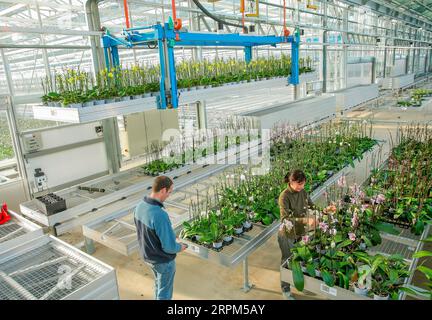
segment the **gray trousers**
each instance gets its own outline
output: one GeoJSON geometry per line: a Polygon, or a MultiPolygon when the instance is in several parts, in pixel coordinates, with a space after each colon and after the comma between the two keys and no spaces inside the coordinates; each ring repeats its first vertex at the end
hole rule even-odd
{"type": "MultiPolygon", "coordinates": [[[[285,235],[279,233],[278,236],[278,242],[281,252],[281,266],[291,255],[291,249],[293,248],[294,244],[294,239],[289,238],[285,235]]],[[[284,292],[290,291],[290,284],[286,282],[281,281],[281,290],[284,292]]]]}

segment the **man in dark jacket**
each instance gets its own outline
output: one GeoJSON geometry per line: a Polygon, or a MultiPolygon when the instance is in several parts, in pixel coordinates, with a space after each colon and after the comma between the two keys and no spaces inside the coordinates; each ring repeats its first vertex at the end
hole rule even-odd
{"type": "Polygon", "coordinates": [[[140,250],[142,256],[144,260],[152,269],[155,279],[155,300],[171,300],[173,292],[174,278],[176,267],[175,263],[176,253],[186,249],[186,245],[182,244],[176,242],[176,236],[174,232],[168,215],[164,208],[163,202],[169,197],[173,190],[173,181],[168,176],[158,176],[153,183],[151,195],[146,197],[136,206],[134,213],[134,220],[136,225],[140,250]]]}
{"type": "MultiPolygon", "coordinates": [[[[306,180],[306,177],[303,171],[299,170],[295,170],[285,177],[285,182],[288,184],[286,189],[279,195],[279,201],[281,224],[278,235],[278,242],[282,253],[281,263],[284,263],[291,255],[291,249],[294,245],[295,242],[301,240],[302,236],[305,236],[307,232],[315,227],[315,217],[308,217],[307,212],[308,208],[314,208],[314,205],[304,188],[306,180]]],[[[292,300],[293,298],[291,294],[289,283],[281,282],[281,287],[284,298],[287,299],[292,300]]]]}

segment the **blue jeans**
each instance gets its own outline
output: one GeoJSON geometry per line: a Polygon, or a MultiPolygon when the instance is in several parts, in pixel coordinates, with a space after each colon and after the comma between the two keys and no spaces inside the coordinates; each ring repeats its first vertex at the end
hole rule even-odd
{"type": "Polygon", "coordinates": [[[152,270],[155,278],[155,283],[154,294],[156,300],[171,300],[173,293],[174,279],[176,268],[175,260],[174,259],[171,261],[166,263],[150,264],[152,270]]]}

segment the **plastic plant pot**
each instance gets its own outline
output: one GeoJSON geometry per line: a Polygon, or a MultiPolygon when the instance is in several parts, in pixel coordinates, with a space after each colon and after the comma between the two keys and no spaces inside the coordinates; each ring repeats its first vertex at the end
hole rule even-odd
{"type": "Polygon", "coordinates": [[[72,103],[74,104],[69,104],[68,107],[73,108],[82,108],[83,106],[83,104],[81,103],[72,103]]]}
{"type": "Polygon", "coordinates": [[[94,101],[88,101],[84,103],[84,107],[89,107],[94,105],[94,101]]]}
{"type": "Polygon", "coordinates": [[[233,237],[229,235],[230,236],[224,236],[223,241],[228,242],[230,242],[233,238],[233,237]]]}
{"type": "Polygon", "coordinates": [[[237,234],[241,234],[243,231],[243,226],[236,228],[234,228],[234,232],[237,234]]]}
{"type": "Polygon", "coordinates": [[[249,221],[245,221],[243,224],[243,226],[245,229],[249,229],[252,225],[253,224],[249,221]]]}
{"type": "Polygon", "coordinates": [[[356,285],[358,284],[354,284],[354,292],[359,295],[366,296],[367,296],[369,289],[367,288],[360,288],[356,285]]]}
{"type": "Polygon", "coordinates": [[[213,248],[218,249],[220,249],[222,247],[223,243],[222,241],[218,242],[214,242],[212,243],[213,247],[213,248]]]}

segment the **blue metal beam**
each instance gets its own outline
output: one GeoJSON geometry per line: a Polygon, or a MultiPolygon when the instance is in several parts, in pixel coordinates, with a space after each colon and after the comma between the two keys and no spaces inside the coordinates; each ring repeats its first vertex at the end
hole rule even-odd
{"type": "MultiPolygon", "coordinates": [[[[293,36],[284,37],[280,36],[250,36],[237,34],[223,34],[201,33],[178,32],[180,40],[176,41],[175,45],[182,46],[244,46],[248,47],[264,45],[269,45],[276,46],[277,44],[290,42],[294,41],[293,36]]],[[[166,38],[175,40],[176,36],[176,32],[172,30],[166,30],[166,38]]]]}
{"type": "Polygon", "coordinates": [[[180,32],[174,30],[172,24],[167,23],[163,26],[160,24],[148,27],[142,27],[132,28],[124,30],[125,39],[116,38],[107,33],[102,39],[108,70],[111,63],[117,67],[119,64],[118,46],[121,45],[130,48],[139,45],[143,45],[157,41],[158,45],[160,64],[161,77],[160,82],[160,94],[158,98],[158,108],[165,109],[170,105],[174,108],[178,108],[177,86],[174,53],[174,46],[215,46],[244,47],[245,55],[245,60],[248,64],[252,58],[252,47],[258,46],[269,45],[276,47],[277,44],[286,43],[291,43],[291,53],[292,57],[291,68],[291,75],[288,80],[289,84],[299,85],[299,52],[300,36],[298,28],[293,36],[258,36],[235,34],[198,33],[180,32]],[[171,86],[169,95],[165,83],[166,77],[169,77],[171,86]],[[151,30],[142,33],[138,30],[151,30]]]}
{"type": "Polygon", "coordinates": [[[299,30],[297,29],[294,34],[294,40],[291,45],[291,74],[289,78],[288,79],[288,83],[294,85],[298,85],[299,83],[299,51],[300,37],[299,30]]]}

